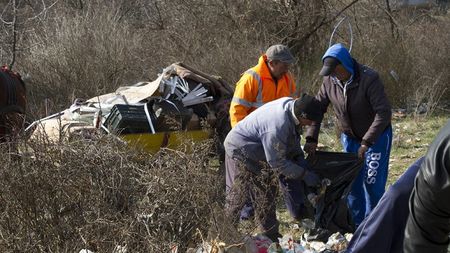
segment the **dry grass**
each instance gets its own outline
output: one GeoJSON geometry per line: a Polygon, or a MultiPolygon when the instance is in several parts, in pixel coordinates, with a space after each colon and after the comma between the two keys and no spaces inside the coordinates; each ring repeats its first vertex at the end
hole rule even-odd
{"type": "MultiPolygon", "coordinates": [[[[4,63],[15,61],[14,68],[27,77],[30,102],[29,115],[34,118],[65,108],[77,97],[86,98],[114,90],[119,86],[132,84],[144,80],[153,80],[161,69],[173,62],[182,61],[204,72],[221,75],[230,83],[235,82],[246,69],[255,64],[260,53],[271,44],[284,43],[289,45],[300,61],[293,68],[299,86],[305,91],[316,93],[320,80],[317,74],[321,64],[320,57],[328,45],[328,39],[336,20],[329,19],[342,10],[349,1],[298,1],[248,0],[242,1],[204,0],[144,1],[95,0],[89,1],[18,1],[0,0],[2,15],[0,30],[0,60],[4,63]],[[44,113],[43,102],[48,97],[50,111],[44,113]]],[[[100,138],[87,142],[73,142],[69,144],[19,143],[25,153],[18,155],[8,151],[1,156],[0,181],[0,251],[71,252],[86,248],[100,252],[110,252],[118,245],[126,245],[130,252],[164,252],[174,243],[185,249],[191,241],[200,241],[195,229],[206,235],[209,227],[215,227],[215,234],[225,235],[231,230],[221,218],[220,212],[224,189],[222,180],[210,166],[212,143],[196,145],[193,153],[165,150],[155,155],[150,155],[137,150],[131,150],[108,138],[100,138]]],[[[449,58],[449,14],[426,10],[406,12],[391,12],[378,1],[359,1],[343,12],[352,22],[355,38],[353,54],[357,59],[379,71],[392,104],[414,111],[423,102],[431,112],[450,99],[448,66],[449,58]],[[396,80],[390,73],[392,69],[398,75],[396,80]]],[[[389,183],[393,182],[411,162],[424,152],[434,133],[448,116],[436,119],[432,117],[420,120],[410,118],[394,123],[394,138],[389,183]]],[[[330,150],[341,151],[333,128],[327,128],[321,136],[330,150]]],[[[338,34],[339,41],[348,42],[348,34],[338,34]]]]}
{"type": "MultiPolygon", "coordinates": [[[[2,17],[4,21],[0,27],[0,61],[8,64],[15,55],[14,69],[27,76],[30,105],[29,111],[32,118],[44,115],[44,100],[47,99],[48,113],[55,112],[67,107],[75,98],[88,98],[100,94],[113,91],[119,86],[128,85],[141,81],[154,80],[163,68],[174,62],[180,61],[205,72],[222,76],[229,83],[235,83],[246,69],[256,64],[258,56],[271,44],[282,43],[289,45],[299,61],[292,68],[299,86],[305,91],[315,94],[321,81],[318,75],[322,55],[326,49],[333,27],[344,15],[352,24],[354,41],[352,55],[361,62],[378,70],[385,84],[388,95],[394,105],[414,109],[419,103],[427,103],[431,110],[443,100],[448,102],[450,91],[446,89],[450,75],[446,70],[449,60],[449,14],[431,9],[412,11],[390,11],[385,2],[357,1],[350,8],[346,8],[351,1],[275,1],[271,0],[253,1],[194,0],[154,1],[135,0],[131,1],[106,0],[78,1],[15,1],[16,6],[11,5],[14,1],[2,0],[2,17]],[[16,27],[12,23],[15,17],[17,21],[16,27]],[[436,95],[435,90],[444,91],[436,95]]],[[[349,34],[345,23],[335,36],[334,41],[349,44],[349,34]]]]}
{"type": "Polygon", "coordinates": [[[213,158],[210,142],[197,144],[192,153],[170,150],[162,150],[154,155],[131,149],[105,136],[91,141],[77,141],[67,144],[20,143],[21,149],[28,151],[22,154],[6,153],[0,158],[3,165],[0,171],[0,213],[0,252],[76,252],[83,248],[98,252],[112,252],[116,246],[124,246],[131,252],[167,252],[171,245],[178,245],[180,249],[186,249],[189,245],[199,241],[197,230],[206,235],[215,215],[220,215],[219,211],[213,210],[216,205],[222,203],[223,186],[216,170],[211,169],[208,162],[213,158]]]}
{"type": "Polygon", "coordinates": [[[393,121],[393,143],[390,161],[390,168],[388,180],[388,185],[394,183],[400,176],[412,163],[425,154],[428,149],[429,145],[434,139],[437,133],[446,123],[450,119],[444,114],[439,116],[425,117],[423,116],[409,117],[400,120],[398,119],[393,121]]]}

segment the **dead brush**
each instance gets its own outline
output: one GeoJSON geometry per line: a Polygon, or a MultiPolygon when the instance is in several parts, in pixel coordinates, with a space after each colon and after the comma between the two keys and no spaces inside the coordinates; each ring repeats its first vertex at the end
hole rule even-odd
{"type": "Polygon", "coordinates": [[[0,174],[0,252],[77,252],[81,249],[88,249],[95,252],[113,252],[116,247],[126,248],[130,252],[167,252],[175,244],[180,251],[194,245],[199,239],[196,234],[197,229],[206,234],[214,214],[213,203],[221,203],[224,189],[217,171],[210,168],[210,160],[215,158],[211,151],[212,143],[208,141],[189,147],[191,152],[164,149],[153,155],[126,146],[122,143],[107,137],[102,137],[92,140],[57,144],[20,141],[21,151],[17,159],[11,159],[12,152],[2,152],[0,174]]]}

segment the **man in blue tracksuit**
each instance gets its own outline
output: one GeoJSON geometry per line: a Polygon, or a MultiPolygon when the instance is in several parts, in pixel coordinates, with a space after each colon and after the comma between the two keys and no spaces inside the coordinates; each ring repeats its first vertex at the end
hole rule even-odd
{"type": "MultiPolygon", "coordinates": [[[[353,59],[347,49],[341,44],[335,44],[326,51],[323,57],[323,67],[319,75],[324,76],[322,85],[316,97],[325,113],[328,106],[331,102],[338,122],[338,126],[341,131],[341,141],[345,152],[357,153],[361,159],[365,159],[364,165],[354,183],[348,197],[348,202],[356,226],[358,226],[377,204],[384,192],[388,171],[388,165],[392,140],[391,115],[391,106],[384,91],[384,87],[377,72],[353,59]]],[[[320,125],[320,121],[311,125],[306,134],[306,143],[304,148],[307,153],[313,154],[317,146],[320,125]]]]}
{"type": "Polygon", "coordinates": [[[316,99],[304,94],[300,99],[287,98],[281,98],[265,104],[237,123],[227,136],[224,143],[226,154],[225,160],[226,172],[227,212],[234,222],[238,221],[240,211],[245,204],[249,193],[253,197],[252,201],[255,205],[255,212],[261,228],[268,237],[275,241],[281,236],[278,230],[278,222],[276,218],[276,197],[278,180],[283,192],[288,210],[294,218],[301,218],[304,205],[303,182],[309,187],[313,187],[320,183],[319,177],[314,173],[308,170],[300,144],[300,135],[302,126],[309,125],[315,120],[320,121],[323,114],[316,99]]]}

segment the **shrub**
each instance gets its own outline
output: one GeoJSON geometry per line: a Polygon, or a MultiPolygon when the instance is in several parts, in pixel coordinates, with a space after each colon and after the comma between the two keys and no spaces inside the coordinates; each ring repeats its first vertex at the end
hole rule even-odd
{"type": "Polygon", "coordinates": [[[112,252],[116,246],[126,247],[130,252],[166,252],[173,243],[184,249],[191,243],[198,240],[197,231],[206,234],[213,216],[213,203],[221,203],[223,187],[216,170],[211,169],[209,162],[211,158],[211,143],[205,142],[195,146],[191,153],[165,149],[153,155],[125,147],[122,143],[104,137],[90,141],[75,141],[69,144],[46,144],[29,142],[19,145],[28,152],[18,156],[13,153],[1,156],[0,183],[1,208],[0,229],[2,235],[0,242],[0,251],[5,252],[19,251],[34,252],[50,251],[61,252],[73,252],[84,248],[99,252],[112,252]]]}

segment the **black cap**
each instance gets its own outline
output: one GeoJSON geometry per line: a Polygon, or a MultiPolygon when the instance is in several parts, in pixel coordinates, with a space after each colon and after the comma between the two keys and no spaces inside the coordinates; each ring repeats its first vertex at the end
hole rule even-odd
{"type": "Polygon", "coordinates": [[[335,68],[339,63],[339,62],[336,58],[332,57],[326,57],[323,61],[323,66],[319,74],[319,75],[324,76],[328,76],[333,72],[335,68]]]}
{"type": "Polygon", "coordinates": [[[303,118],[314,121],[321,121],[323,117],[323,113],[321,107],[321,105],[318,100],[311,96],[306,94],[302,94],[300,98],[296,99],[294,105],[294,114],[299,118],[303,118]]]}

